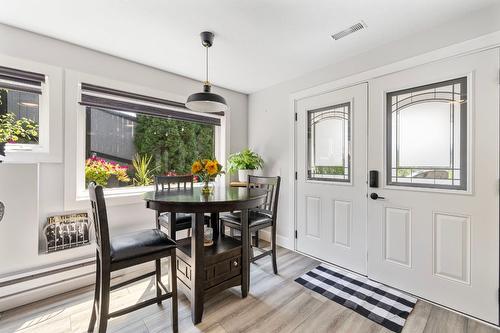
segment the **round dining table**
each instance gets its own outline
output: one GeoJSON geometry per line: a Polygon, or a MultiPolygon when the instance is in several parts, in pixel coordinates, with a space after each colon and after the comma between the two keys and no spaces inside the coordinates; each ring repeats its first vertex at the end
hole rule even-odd
{"type": "Polygon", "coordinates": [[[168,217],[168,234],[175,240],[175,225],[176,217],[179,213],[192,214],[191,223],[191,237],[177,240],[177,266],[178,286],[191,302],[191,315],[194,325],[202,321],[204,299],[231,287],[241,285],[242,298],[248,295],[250,278],[249,255],[250,236],[248,230],[248,210],[262,206],[267,200],[268,191],[256,188],[215,187],[211,194],[203,194],[200,187],[195,187],[190,188],[148,192],[143,195],[147,208],[155,210],[157,222],[160,215],[166,213],[168,217]],[[219,233],[219,213],[241,211],[241,240],[219,233]],[[204,247],[204,234],[205,216],[210,213],[210,222],[213,229],[213,245],[204,247]]]}

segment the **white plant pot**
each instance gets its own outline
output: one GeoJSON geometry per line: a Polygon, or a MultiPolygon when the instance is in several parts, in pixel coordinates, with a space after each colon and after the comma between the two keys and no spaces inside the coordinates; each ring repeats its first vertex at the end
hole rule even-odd
{"type": "Polygon", "coordinates": [[[246,182],[248,181],[248,177],[249,175],[258,176],[262,176],[263,174],[263,173],[262,169],[247,169],[245,170],[238,170],[238,181],[241,182],[246,182]]]}
{"type": "Polygon", "coordinates": [[[238,170],[238,181],[241,182],[247,182],[248,180],[248,175],[253,173],[254,170],[238,170]]]}

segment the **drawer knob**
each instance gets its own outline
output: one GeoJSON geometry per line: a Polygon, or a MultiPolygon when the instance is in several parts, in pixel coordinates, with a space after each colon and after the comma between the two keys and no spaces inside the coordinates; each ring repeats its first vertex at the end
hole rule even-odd
{"type": "Polygon", "coordinates": [[[236,268],[238,266],[238,262],[237,261],[233,261],[233,264],[236,268]]]}

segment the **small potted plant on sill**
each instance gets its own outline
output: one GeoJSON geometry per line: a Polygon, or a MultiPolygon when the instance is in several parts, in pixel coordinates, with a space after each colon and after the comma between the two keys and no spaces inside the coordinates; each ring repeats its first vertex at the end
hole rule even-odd
{"type": "Polygon", "coordinates": [[[248,147],[242,151],[234,154],[231,154],[228,159],[228,171],[231,173],[238,171],[238,180],[241,182],[247,182],[248,178],[248,175],[263,167],[264,162],[261,156],[252,151],[248,147]]]}

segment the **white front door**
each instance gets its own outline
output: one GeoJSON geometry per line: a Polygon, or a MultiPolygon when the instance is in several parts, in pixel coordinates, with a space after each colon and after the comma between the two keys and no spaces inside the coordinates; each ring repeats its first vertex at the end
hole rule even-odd
{"type": "Polygon", "coordinates": [[[425,65],[378,78],[370,82],[370,105],[368,151],[368,169],[380,171],[380,187],[367,189],[374,198],[368,201],[368,274],[370,278],[493,323],[498,323],[499,261],[499,82],[499,49],[493,49],[478,53],[425,65]]]}
{"type": "Polygon", "coordinates": [[[304,99],[297,102],[296,107],[297,119],[295,133],[296,142],[297,172],[296,194],[297,250],[366,275],[366,223],[367,201],[366,194],[367,84],[360,84],[332,92],[304,99]]]}

